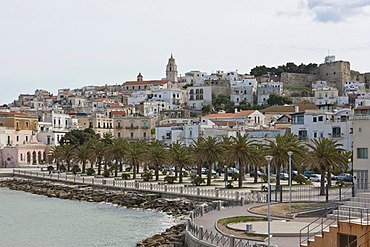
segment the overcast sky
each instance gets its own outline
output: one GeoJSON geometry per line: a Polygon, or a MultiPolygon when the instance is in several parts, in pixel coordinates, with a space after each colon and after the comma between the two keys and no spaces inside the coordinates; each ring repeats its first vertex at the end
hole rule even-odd
{"type": "Polygon", "coordinates": [[[159,79],[164,77],[167,61],[172,51],[181,74],[194,69],[211,73],[217,70],[229,71],[237,69],[241,73],[249,73],[251,68],[258,65],[276,66],[287,62],[304,63],[322,63],[329,50],[339,60],[351,61],[351,69],[363,72],[370,72],[370,0],[209,0],[58,0],[0,0],[0,103],[10,103],[21,93],[33,93],[35,89],[46,89],[55,94],[58,88],[75,88],[87,85],[115,84],[135,79],[138,72],[142,73],[145,79],[159,79]]]}

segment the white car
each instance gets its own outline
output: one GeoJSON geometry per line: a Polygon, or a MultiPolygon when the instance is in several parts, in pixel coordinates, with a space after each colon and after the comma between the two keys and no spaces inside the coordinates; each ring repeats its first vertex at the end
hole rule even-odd
{"type": "MultiPolygon", "coordinates": [[[[321,174],[311,174],[310,179],[312,182],[321,182],[321,174]]],[[[326,179],[325,177],[325,181],[326,183],[326,179]]]]}

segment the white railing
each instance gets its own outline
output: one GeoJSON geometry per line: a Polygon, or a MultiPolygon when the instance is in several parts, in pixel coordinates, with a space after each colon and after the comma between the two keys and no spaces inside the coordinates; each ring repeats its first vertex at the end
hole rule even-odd
{"type": "Polygon", "coordinates": [[[213,188],[204,188],[189,186],[173,185],[157,183],[143,182],[119,180],[101,178],[97,178],[89,176],[59,174],[44,172],[20,170],[21,169],[14,169],[12,173],[16,176],[18,175],[32,177],[45,178],[53,180],[65,181],[84,184],[97,185],[127,189],[131,189],[141,191],[148,191],[170,194],[176,195],[191,196],[210,199],[219,200],[241,201],[243,204],[252,203],[259,203],[266,202],[267,197],[266,193],[261,192],[255,193],[243,192],[213,188]]]}
{"type": "Polygon", "coordinates": [[[201,206],[192,211],[187,222],[187,229],[186,227],[187,234],[191,234],[192,238],[201,243],[203,242],[207,243],[207,246],[228,247],[248,247],[257,246],[257,242],[258,242],[258,246],[267,246],[263,244],[263,242],[256,241],[252,241],[248,239],[236,237],[231,235],[224,234],[224,233],[203,228],[203,227],[196,224],[194,220],[199,217],[203,217],[206,213],[217,210],[220,211],[222,207],[222,201],[217,201],[219,202],[214,202],[210,205],[206,206],[201,206]]]}

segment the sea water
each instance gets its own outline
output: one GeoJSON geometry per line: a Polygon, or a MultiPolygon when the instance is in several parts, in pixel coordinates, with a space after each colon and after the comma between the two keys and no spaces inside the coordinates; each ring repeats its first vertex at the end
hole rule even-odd
{"type": "Polygon", "coordinates": [[[135,246],[137,242],[152,235],[159,233],[174,224],[173,219],[163,213],[152,211],[137,209],[128,209],[108,204],[50,198],[45,196],[37,195],[20,191],[15,191],[5,188],[0,188],[0,246],[13,247],[57,247],[74,246],[78,247],[89,246],[115,246],[126,247],[135,246]]]}

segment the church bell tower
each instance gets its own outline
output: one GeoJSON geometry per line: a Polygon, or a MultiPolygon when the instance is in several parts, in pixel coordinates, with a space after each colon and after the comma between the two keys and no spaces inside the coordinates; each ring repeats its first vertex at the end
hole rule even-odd
{"type": "Polygon", "coordinates": [[[178,82],[177,75],[178,74],[177,67],[175,60],[173,57],[172,53],[171,56],[168,60],[168,63],[166,69],[166,79],[172,82],[178,82]]]}

